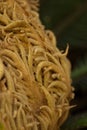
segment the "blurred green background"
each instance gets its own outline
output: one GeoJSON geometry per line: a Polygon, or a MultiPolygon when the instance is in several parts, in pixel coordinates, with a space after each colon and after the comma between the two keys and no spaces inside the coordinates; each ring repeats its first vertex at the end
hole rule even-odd
{"type": "Polygon", "coordinates": [[[40,17],[42,21],[42,23],[47,27],[45,28],[50,29],[55,33],[57,40],[57,44],[60,49],[65,49],[68,43],[70,46],[68,57],[70,59],[72,66],[72,75],[71,75],[73,80],[72,84],[75,88],[75,98],[73,102],[70,104],[77,104],[77,106],[70,111],[70,115],[69,117],[62,127],[61,130],[87,130],[87,0],[40,0],[40,17]]]}

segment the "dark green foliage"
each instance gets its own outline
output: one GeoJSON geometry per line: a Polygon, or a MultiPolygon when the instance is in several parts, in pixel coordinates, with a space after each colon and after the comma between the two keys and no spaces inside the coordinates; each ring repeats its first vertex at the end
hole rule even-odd
{"type": "Polygon", "coordinates": [[[71,110],[70,115],[68,119],[65,123],[61,129],[62,130],[87,130],[87,0],[40,0],[40,5],[41,3],[40,10],[40,16],[43,24],[45,25],[47,29],[51,29],[55,34],[58,42],[57,43],[58,47],[61,49],[65,49],[68,42],[70,46],[68,57],[70,59],[72,66],[72,77],[73,81],[72,84],[75,88],[75,98],[73,102],[70,104],[76,104],[77,106],[71,110]]]}
{"type": "Polygon", "coordinates": [[[86,55],[84,59],[84,56],[83,59],[78,60],[78,62],[72,72],[72,76],[73,80],[75,80],[81,76],[84,76],[82,75],[87,74],[87,57],[86,55]]]}
{"type": "Polygon", "coordinates": [[[67,121],[64,126],[63,125],[61,129],[66,130],[80,130],[84,128],[84,130],[86,129],[87,130],[87,113],[82,113],[84,114],[79,115],[81,114],[75,116],[71,116],[67,121]]]}

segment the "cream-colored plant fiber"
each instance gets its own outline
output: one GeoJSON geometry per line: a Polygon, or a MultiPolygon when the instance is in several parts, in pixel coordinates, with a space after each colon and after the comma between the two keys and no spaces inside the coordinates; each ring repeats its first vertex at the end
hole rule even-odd
{"type": "Polygon", "coordinates": [[[0,122],[4,126],[4,130],[58,130],[67,117],[70,107],[69,102],[73,97],[73,90],[71,86],[71,77],[70,79],[71,68],[70,63],[66,56],[68,52],[68,45],[65,52],[59,50],[56,46],[56,40],[54,35],[50,30],[45,30],[39,19],[38,8],[38,0],[0,0],[0,122]]]}

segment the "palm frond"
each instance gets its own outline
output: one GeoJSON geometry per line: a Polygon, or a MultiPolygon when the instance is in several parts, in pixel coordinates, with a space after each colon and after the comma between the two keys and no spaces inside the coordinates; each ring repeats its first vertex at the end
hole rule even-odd
{"type": "Polygon", "coordinates": [[[66,122],[62,127],[61,130],[83,130],[81,129],[87,130],[87,112],[85,113],[84,113],[74,116],[70,116],[68,120],[66,122]]]}
{"type": "Polygon", "coordinates": [[[46,27],[53,30],[54,31],[56,35],[58,40],[58,45],[59,43],[60,47],[64,46],[67,42],[71,44],[69,45],[73,47],[73,48],[78,47],[76,48],[80,47],[80,48],[84,46],[85,47],[87,47],[87,15],[87,1],[85,0],[60,0],[62,1],[55,0],[51,0],[45,1],[47,0],[41,0],[42,2],[41,6],[40,7],[40,16],[42,20],[43,24],[45,24],[46,27]]]}
{"type": "Polygon", "coordinates": [[[78,62],[78,63],[72,72],[72,76],[73,80],[78,79],[78,78],[83,76],[83,75],[87,74],[87,56],[84,57],[86,58],[80,59],[82,60],[78,62]]]}

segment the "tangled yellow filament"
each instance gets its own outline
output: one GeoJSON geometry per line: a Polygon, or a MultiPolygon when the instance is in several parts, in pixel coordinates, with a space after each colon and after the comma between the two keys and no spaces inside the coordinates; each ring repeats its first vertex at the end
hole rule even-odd
{"type": "Polygon", "coordinates": [[[71,68],[70,63],[66,56],[68,52],[68,46],[64,54],[56,46],[56,40],[54,35],[50,30],[45,30],[39,19],[38,11],[38,0],[28,0],[30,1],[22,0],[0,0],[0,121],[3,125],[5,130],[58,130],[59,128],[66,118],[70,109],[69,102],[73,97],[70,74],[71,72],[71,68]]]}

